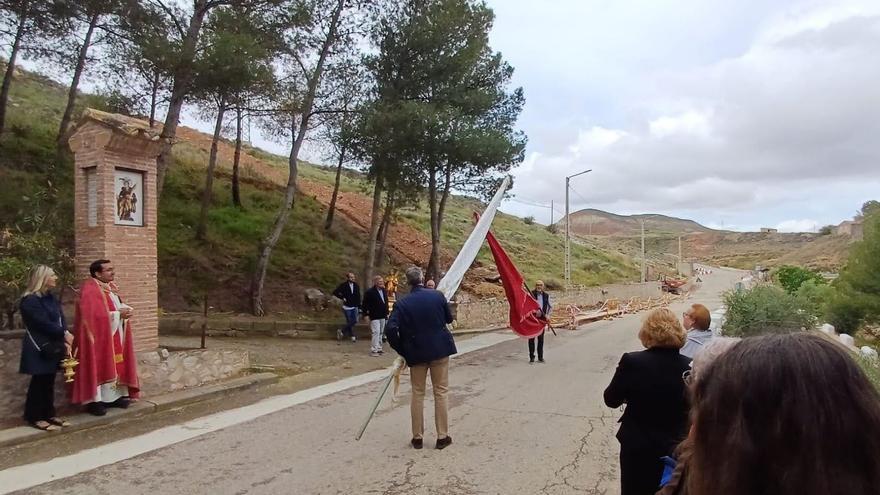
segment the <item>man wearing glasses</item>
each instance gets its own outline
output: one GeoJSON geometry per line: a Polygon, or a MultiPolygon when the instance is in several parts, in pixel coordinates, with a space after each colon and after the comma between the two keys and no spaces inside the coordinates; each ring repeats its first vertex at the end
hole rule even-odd
{"type": "Polygon", "coordinates": [[[683,313],[683,326],[687,333],[687,338],[685,344],[680,351],[681,354],[693,359],[711,339],[713,335],[710,329],[711,317],[708,308],[701,304],[694,304],[688,310],[683,313]]]}

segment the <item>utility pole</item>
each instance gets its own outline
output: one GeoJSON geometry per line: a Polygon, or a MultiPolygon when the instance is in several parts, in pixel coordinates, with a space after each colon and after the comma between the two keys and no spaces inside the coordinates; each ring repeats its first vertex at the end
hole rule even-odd
{"type": "Polygon", "coordinates": [[[564,268],[565,290],[569,290],[571,283],[570,235],[570,203],[569,199],[570,179],[577,176],[590,172],[592,171],[590,169],[565,177],[565,239],[564,268]]]}
{"type": "Polygon", "coordinates": [[[642,257],[641,274],[641,282],[647,282],[647,267],[646,260],[645,239],[644,220],[641,220],[641,253],[642,257]]]}
{"type": "Polygon", "coordinates": [[[681,273],[682,253],[681,235],[679,235],[678,238],[678,265],[677,270],[680,274],[681,273]]]}
{"type": "Polygon", "coordinates": [[[554,222],[554,204],[553,200],[551,200],[550,213],[550,221],[549,225],[552,225],[554,222]]]}

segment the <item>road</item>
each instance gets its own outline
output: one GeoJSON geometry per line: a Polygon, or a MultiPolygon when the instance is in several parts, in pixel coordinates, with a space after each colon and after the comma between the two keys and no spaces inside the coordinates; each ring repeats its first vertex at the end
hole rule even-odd
{"type": "MultiPolygon", "coordinates": [[[[209,493],[224,494],[526,494],[618,493],[616,421],[621,411],[605,408],[601,397],[622,352],[641,349],[636,336],[643,313],[587,325],[576,331],[560,330],[559,336],[547,335],[545,353],[547,364],[529,364],[525,342],[502,335],[484,335],[465,342],[472,348],[485,347],[454,358],[450,367],[450,434],[455,442],[443,451],[434,450],[432,401],[426,400],[426,448],[419,451],[410,448],[408,385],[405,380],[396,403],[386,398],[362,440],[356,443],[355,434],[379,388],[376,373],[366,376],[220,413],[210,418],[167,427],[123,442],[116,442],[42,463],[31,464],[0,471],[0,492],[28,487],[16,493],[103,494],[209,493]],[[52,476],[57,480],[37,485],[52,476]]],[[[679,313],[690,303],[701,302],[713,309],[720,305],[720,292],[732,286],[742,273],[718,269],[704,279],[703,287],[686,302],[677,302],[670,308],[679,313]]]]}

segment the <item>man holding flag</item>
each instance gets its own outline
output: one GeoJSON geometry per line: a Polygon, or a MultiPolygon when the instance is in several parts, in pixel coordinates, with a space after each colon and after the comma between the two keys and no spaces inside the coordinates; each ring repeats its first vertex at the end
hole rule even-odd
{"type": "MultiPolygon", "coordinates": [[[[548,319],[552,308],[549,295],[545,291],[544,281],[538,280],[535,284],[535,288],[532,292],[532,295],[537,302],[540,308],[536,316],[542,319],[548,319]]],[[[539,363],[545,363],[543,356],[544,336],[544,331],[542,330],[539,336],[528,339],[528,344],[530,363],[535,363],[535,341],[537,338],[537,355],[539,363]]]]}
{"type": "Polygon", "coordinates": [[[457,352],[453,337],[446,325],[452,323],[453,317],[446,298],[441,291],[426,289],[423,284],[423,274],[421,268],[413,266],[406,271],[406,279],[411,288],[410,294],[396,302],[386,326],[386,336],[391,347],[404,358],[411,370],[412,396],[411,402],[412,446],[416,449],[422,449],[424,428],[423,407],[427,377],[430,371],[435,407],[435,423],[437,436],[436,449],[443,449],[451,444],[452,440],[448,433],[447,401],[449,357],[457,352]]]}

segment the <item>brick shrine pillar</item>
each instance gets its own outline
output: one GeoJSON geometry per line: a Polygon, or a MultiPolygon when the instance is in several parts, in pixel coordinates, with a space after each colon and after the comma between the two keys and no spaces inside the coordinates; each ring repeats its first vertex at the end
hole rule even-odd
{"type": "Polygon", "coordinates": [[[69,140],[69,144],[75,156],[75,191],[74,204],[75,236],[75,262],[77,277],[82,280],[89,277],[88,266],[94,259],[110,259],[115,267],[115,279],[123,301],[134,308],[132,323],[136,351],[156,349],[158,344],[157,225],[156,160],[161,148],[157,129],[150,129],[146,123],[124,116],[87,109],[69,140]]]}

